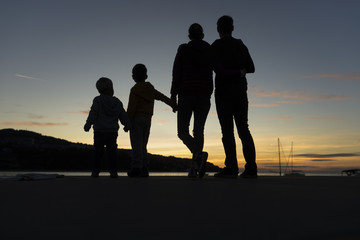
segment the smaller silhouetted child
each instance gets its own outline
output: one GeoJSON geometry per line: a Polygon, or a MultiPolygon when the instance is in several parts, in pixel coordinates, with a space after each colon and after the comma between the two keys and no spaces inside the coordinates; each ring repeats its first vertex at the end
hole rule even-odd
{"type": "Polygon", "coordinates": [[[86,123],[84,126],[84,130],[88,132],[93,124],[94,136],[94,155],[92,173],[91,177],[98,177],[100,172],[101,162],[104,152],[104,147],[106,146],[110,176],[112,178],[118,177],[116,164],[117,156],[116,152],[117,150],[117,140],[119,125],[118,120],[126,127],[123,129],[130,129],[131,125],[130,121],[123,107],[122,103],[118,98],[114,97],[113,83],[110,79],[102,77],[96,83],[96,87],[100,94],[100,95],[94,98],[86,123]]]}
{"type": "Polygon", "coordinates": [[[142,64],[136,64],[133,68],[132,73],[132,77],[136,84],[131,88],[129,99],[127,112],[132,125],[130,132],[130,137],[133,155],[131,166],[128,172],[129,177],[149,177],[147,154],[147,147],[148,139],[150,134],[151,120],[153,114],[154,104],[154,100],[159,100],[172,107],[174,112],[176,111],[176,103],[155,89],[153,85],[149,82],[145,82],[148,76],[146,67],[142,64]]]}

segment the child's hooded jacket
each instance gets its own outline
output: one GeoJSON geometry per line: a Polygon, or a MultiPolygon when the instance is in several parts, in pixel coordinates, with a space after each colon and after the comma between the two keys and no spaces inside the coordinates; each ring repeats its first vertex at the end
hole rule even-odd
{"type": "Polygon", "coordinates": [[[131,129],[131,124],[125,111],[122,102],[117,98],[113,96],[110,96],[102,94],[94,98],[86,123],[87,127],[93,125],[94,131],[105,132],[117,132],[119,128],[118,119],[126,128],[131,129]]]}

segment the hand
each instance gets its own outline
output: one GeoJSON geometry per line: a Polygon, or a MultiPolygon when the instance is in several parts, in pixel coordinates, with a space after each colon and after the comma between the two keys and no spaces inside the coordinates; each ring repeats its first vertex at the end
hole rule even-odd
{"type": "Polygon", "coordinates": [[[171,105],[173,113],[176,113],[178,108],[176,96],[171,96],[172,104],[171,105]]]}
{"type": "Polygon", "coordinates": [[[89,131],[91,127],[91,125],[87,124],[84,125],[84,130],[85,132],[89,132],[89,131]]]}
{"type": "Polygon", "coordinates": [[[241,77],[245,77],[247,72],[246,69],[241,69],[241,77]]]}

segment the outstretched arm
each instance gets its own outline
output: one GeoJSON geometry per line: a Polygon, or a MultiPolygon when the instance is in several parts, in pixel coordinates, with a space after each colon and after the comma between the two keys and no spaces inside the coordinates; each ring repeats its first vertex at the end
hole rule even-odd
{"type": "Polygon", "coordinates": [[[155,99],[158,100],[162,101],[163,102],[172,107],[174,113],[175,112],[177,111],[177,107],[176,100],[172,99],[169,98],[160,92],[155,89],[155,99]]]}
{"type": "Polygon", "coordinates": [[[88,132],[89,131],[91,127],[94,123],[95,122],[98,115],[99,108],[99,104],[96,98],[93,101],[93,103],[90,109],[88,117],[84,126],[84,131],[88,132]]]}
{"type": "Polygon", "coordinates": [[[123,107],[122,103],[121,106],[121,107],[119,115],[119,119],[122,125],[124,125],[124,129],[126,132],[131,129],[131,123],[129,118],[128,115],[123,107]]]}

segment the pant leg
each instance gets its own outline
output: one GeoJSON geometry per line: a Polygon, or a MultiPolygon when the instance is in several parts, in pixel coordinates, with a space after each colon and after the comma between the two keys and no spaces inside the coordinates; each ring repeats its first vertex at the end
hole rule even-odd
{"type": "Polygon", "coordinates": [[[132,128],[130,131],[130,137],[132,149],[133,157],[131,166],[133,167],[131,168],[138,168],[147,167],[148,163],[147,162],[147,145],[149,137],[151,124],[151,118],[149,117],[135,117],[133,121],[132,122],[132,128]]]}
{"type": "Polygon", "coordinates": [[[99,132],[94,132],[94,152],[92,164],[92,172],[95,173],[99,173],[101,170],[101,161],[104,154],[104,148],[105,144],[104,140],[103,133],[99,132]]]}
{"type": "Polygon", "coordinates": [[[242,143],[243,153],[246,163],[245,168],[250,168],[257,171],[256,160],[256,154],[254,142],[248,126],[248,100],[246,91],[241,93],[243,94],[239,94],[236,99],[237,105],[234,112],[234,117],[239,137],[242,143]]]}
{"type": "Polygon", "coordinates": [[[197,97],[195,101],[194,115],[193,134],[197,152],[201,152],[203,151],[204,143],[204,133],[205,123],[211,106],[209,97],[197,97]]]}
{"type": "Polygon", "coordinates": [[[112,173],[116,173],[117,171],[117,136],[118,136],[117,132],[108,132],[110,133],[106,133],[106,148],[108,160],[109,168],[109,172],[112,173]]]}
{"type": "Polygon", "coordinates": [[[222,92],[216,91],[215,93],[215,97],[217,113],[221,128],[222,134],[222,140],[225,153],[226,156],[225,161],[225,166],[230,170],[238,171],[237,157],[236,150],[236,146],[234,134],[233,111],[233,107],[232,98],[226,92],[222,92]]]}
{"type": "Polygon", "coordinates": [[[150,135],[151,123],[151,119],[149,116],[148,118],[144,117],[143,120],[143,131],[142,148],[142,154],[143,158],[142,163],[143,168],[149,169],[149,164],[147,154],[147,148],[148,140],[150,135]]]}
{"type": "Polygon", "coordinates": [[[181,96],[180,98],[179,96],[178,107],[177,119],[178,131],[178,136],[183,142],[186,146],[193,154],[197,151],[198,151],[194,137],[190,135],[189,131],[189,127],[192,114],[193,110],[193,103],[189,97],[187,97],[181,96]]]}
{"type": "Polygon", "coordinates": [[[132,122],[132,127],[130,131],[130,137],[132,149],[132,155],[131,167],[134,168],[141,168],[142,166],[143,153],[142,148],[142,138],[143,138],[140,124],[137,120],[137,118],[135,118],[132,122]]]}

